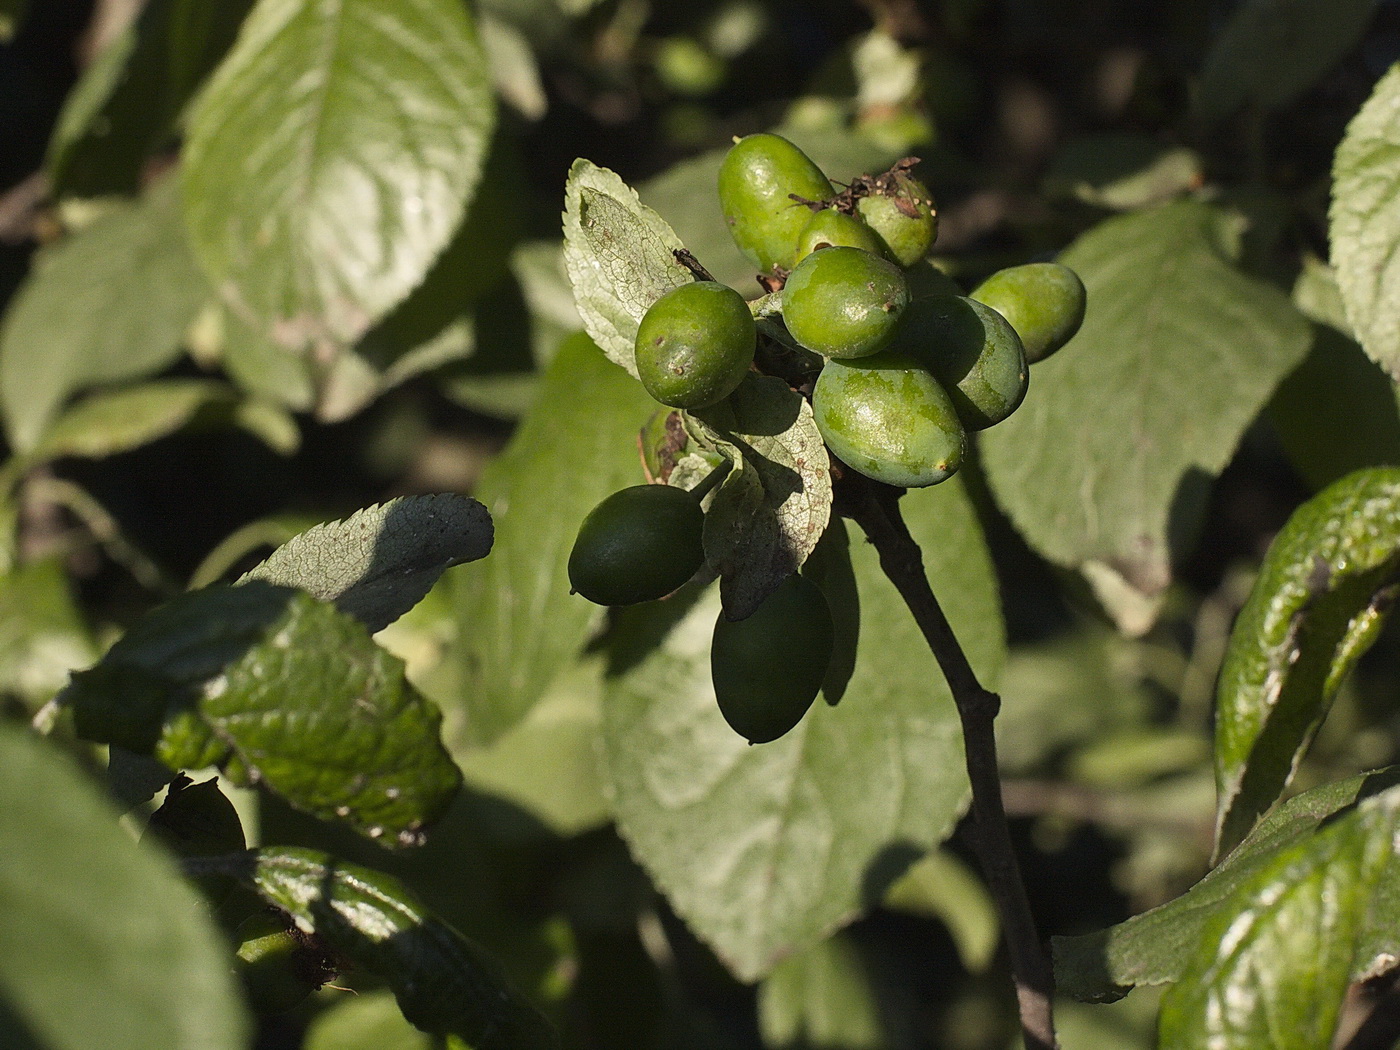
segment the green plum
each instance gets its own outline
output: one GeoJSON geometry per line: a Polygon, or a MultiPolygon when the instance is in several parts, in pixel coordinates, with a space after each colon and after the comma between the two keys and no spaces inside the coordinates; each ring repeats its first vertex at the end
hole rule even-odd
{"type": "Polygon", "coordinates": [[[931,193],[922,182],[903,171],[896,171],[878,191],[859,198],[856,205],[860,215],[882,240],[892,257],[902,266],[913,266],[928,254],[937,237],[938,220],[931,193]]]}
{"type": "Polygon", "coordinates": [[[1022,341],[1028,363],[1043,360],[1064,346],[1079,329],[1084,319],[1087,297],[1083,283],[1074,271],[1057,263],[1042,262],[1009,267],[992,274],[970,294],[972,298],[996,310],[1010,322],[1022,341]]]}
{"type": "Polygon", "coordinates": [[[661,484],[632,486],[613,493],[591,510],[580,527],[567,564],[572,591],[600,605],[623,606],[662,598],[687,582],[704,562],[702,539],[703,515],[699,500],[689,491],[661,484]]]}
{"type": "Polygon", "coordinates": [[[910,301],[907,283],[900,267],[876,254],[855,247],[841,246],[819,249],[800,261],[789,276],[783,290],[783,319],[792,337],[805,348],[829,358],[853,358],[875,353],[889,343],[894,334],[898,320],[910,301]]]}
{"type": "Polygon", "coordinates": [[[260,1013],[273,1014],[291,1010],[337,974],[329,957],[312,936],[302,933],[287,916],[269,909],[248,917],[238,926],[237,970],[251,1003],[260,1013]]]}
{"type": "Polygon", "coordinates": [[[858,217],[832,208],[826,208],[813,213],[799,235],[794,259],[799,262],[820,247],[844,246],[860,248],[877,255],[885,253],[883,243],[864,221],[858,217]]]}
{"type": "Polygon", "coordinates": [[[812,160],[790,141],[769,132],[742,137],[725,155],[718,177],[718,192],[721,209],[736,245],[763,273],[770,274],[793,267],[796,240],[812,214],[808,207],[792,198],[792,194],[809,201],[824,201],[835,195],[831,183],[812,160]]]}
{"type": "Polygon", "coordinates": [[[903,487],[923,487],[943,481],[961,466],[966,440],[964,428],[949,395],[921,362],[906,351],[888,350],[854,361],[828,360],[817,380],[811,397],[815,422],[827,446],[841,460],[859,472],[880,482],[903,487]]]}
{"type": "Polygon", "coordinates": [[[935,376],[950,397],[966,430],[984,429],[1006,418],[1020,405],[1026,393],[1029,373],[1021,342],[1012,326],[996,311],[968,297],[942,294],[916,300],[906,311],[892,346],[915,357],[935,376]]]}
{"type": "Polygon", "coordinates": [[[688,409],[704,408],[723,399],[739,385],[752,363],[756,345],[756,327],[746,302],[737,291],[715,281],[698,281],[672,289],[654,302],[640,321],[635,343],[635,357],[639,378],[650,395],[665,406],[688,409]]]}
{"type": "Polygon", "coordinates": [[[731,727],[752,744],[774,741],[795,727],[810,707],[825,678],[834,647],[834,629],[830,610],[821,589],[806,577],[795,574],[784,580],[747,619],[731,622],[721,613],[714,627],[711,652],[712,680],[720,710],[731,727]]]}

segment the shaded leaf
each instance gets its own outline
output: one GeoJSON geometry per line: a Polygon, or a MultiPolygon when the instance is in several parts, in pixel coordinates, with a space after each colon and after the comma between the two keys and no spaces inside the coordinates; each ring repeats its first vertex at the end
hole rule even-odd
{"type": "MultiPolygon", "coordinates": [[[[1200,943],[1205,925],[1222,912],[1230,912],[1242,889],[1292,847],[1314,841],[1322,828],[1338,814],[1400,783],[1400,769],[1393,768],[1325,785],[1289,799],[1262,820],[1244,842],[1187,892],[1163,905],[1107,929],[1081,936],[1052,938],[1057,985],[1063,993],[1088,1001],[1112,1001],[1138,985],[1158,985],[1179,980],[1200,943]]],[[[1373,976],[1393,966],[1400,949],[1400,869],[1393,869],[1393,874],[1379,885],[1352,961],[1352,980],[1373,976]]]]}
{"type": "Polygon", "coordinates": [[[0,574],[0,692],[18,696],[34,708],[51,698],[65,683],[72,668],[92,663],[99,650],[77,604],[62,556],[57,555],[18,564],[7,573],[0,574]]]}
{"type": "Polygon", "coordinates": [[[187,1047],[193,1050],[240,1050],[249,1045],[250,1027],[231,973],[223,938],[209,921],[205,906],[163,851],[137,844],[117,822],[118,814],[83,773],[47,742],[0,722],[0,1016],[5,1018],[0,1041],[24,1044],[20,1025],[43,1050],[149,1050],[153,1047],[187,1047]]]}
{"type": "Polygon", "coordinates": [[[1183,202],[1109,220],[1083,235],[1060,258],[1085,281],[1089,305],[1083,328],[1065,349],[1037,366],[1030,393],[1020,411],[983,435],[981,445],[993,493],[1027,541],[1050,561],[1082,571],[1123,631],[1137,635],[1151,626],[1170,578],[1172,561],[1195,541],[1209,481],[1231,458],[1240,437],[1284,375],[1296,367],[1310,344],[1310,325],[1279,291],[1244,274],[1233,265],[1230,216],[1202,203],[1183,202]]]}
{"type": "Polygon", "coordinates": [[[992,961],[1000,943],[1000,924],[995,905],[988,891],[975,873],[951,852],[941,850],[929,854],[914,862],[904,874],[888,888],[881,903],[885,908],[939,920],[946,926],[965,969],[972,973],[984,973],[992,961]]]}
{"type": "Polygon", "coordinates": [[[1400,828],[1400,791],[1392,790],[1365,801],[1311,837],[1282,850],[1237,887],[1229,903],[1210,917],[1180,979],[1163,997],[1160,1027],[1163,1046],[1217,1050],[1244,1050],[1265,1045],[1280,1050],[1312,1050],[1330,1046],[1365,928],[1377,919],[1370,911],[1380,880],[1395,878],[1394,840],[1400,828]]]}
{"type": "Polygon", "coordinates": [[[656,406],[635,380],[609,363],[590,339],[580,333],[565,342],[543,379],[538,399],[502,455],[490,462],[475,490],[495,521],[496,541],[493,556],[452,576],[461,634],[454,656],[462,668],[463,737],[452,741],[452,747],[491,742],[523,718],[564,665],[573,660],[601,611],[570,591],[566,564],[580,523],[593,506],[614,490],[643,481],[636,434],[656,406]]]}
{"type": "MultiPolygon", "coordinates": [[[[962,811],[967,792],[958,719],[948,689],[910,613],[881,571],[873,547],[853,537],[848,544],[843,522],[835,520],[812,562],[823,561],[819,580],[839,614],[837,648],[855,651],[849,677],[829,678],[824,697],[786,737],[751,747],[728,726],[718,711],[710,679],[709,644],[720,603],[716,588],[684,590],[667,602],[623,612],[609,646],[613,669],[603,708],[603,756],[620,832],[677,912],[743,981],[763,977],[783,956],[811,945],[880,900],[888,883],[947,834],[962,811]],[[844,594],[841,566],[855,586],[844,594]]],[[[996,586],[977,522],[957,479],[936,487],[907,493],[903,510],[957,633],[984,682],[994,679],[1004,656],[996,586]]],[[[774,660],[800,660],[804,654],[774,652],[774,660]]]]}
{"type": "Polygon", "coordinates": [[[1230,851],[1283,792],[1346,674],[1376,638],[1400,584],[1400,468],[1376,468],[1355,473],[1335,483],[1298,509],[1275,537],[1254,586],[1235,623],[1218,682],[1216,702],[1217,856],[1230,851]]]}
{"type": "Polygon", "coordinates": [[[374,0],[305,3],[300,0],[262,0],[250,14],[233,48],[205,88],[190,118],[183,177],[186,216],[195,253],[222,297],[263,335],[292,350],[351,344],[407,296],[457,230],[480,173],[495,115],[489,78],[468,8],[456,0],[414,0],[387,6],[374,0]]]}
{"type": "Polygon", "coordinates": [[[394,996],[389,990],[365,990],[353,997],[347,997],[317,1014],[308,1028],[303,1046],[304,1050],[434,1050],[434,1043],[429,1035],[415,1028],[405,1020],[394,996]]]}
{"type": "Polygon", "coordinates": [[[678,262],[672,252],[684,246],[660,215],[639,202],[636,192],[611,171],[581,159],[574,162],[565,188],[564,259],[584,328],[609,358],[635,376],[634,345],[639,321],[652,303],[667,291],[693,281],[693,274],[678,262]]]}
{"type": "Polygon", "coordinates": [[[407,845],[421,840],[421,827],[441,815],[460,785],[460,775],[438,741],[440,714],[403,679],[403,663],[374,644],[362,624],[304,593],[257,582],[185,594],[138,621],[94,668],[76,673],[59,699],[71,707],[80,736],[156,757],[173,769],[221,765],[234,783],[259,782],[294,806],[323,819],[342,820],[369,836],[407,845]]]}
{"type": "Polygon", "coordinates": [[[690,414],[705,444],[722,452],[734,465],[713,496],[705,515],[704,542],[707,564],[721,574],[721,589],[726,615],[735,621],[749,616],[784,579],[800,568],[823,534],[829,520],[832,497],[829,457],[806,400],[779,378],[750,374],[730,396],[716,405],[690,414]]]}
{"type": "Polygon", "coordinates": [[[493,544],[493,525],[485,507],[475,499],[451,492],[432,495],[402,497],[358,511],[346,520],[319,525],[291,539],[238,581],[258,580],[303,590],[363,622],[372,633],[381,629],[419,601],[448,568],[485,557],[493,544]]]}
{"type": "Polygon", "coordinates": [[[876,1050],[889,1045],[879,1017],[874,988],[854,944],[840,933],[780,962],[760,986],[758,997],[759,1025],[765,1048],[821,1047],[825,1050],[876,1050]]]}
{"type": "Polygon", "coordinates": [[[86,387],[141,377],[160,371],[181,355],[181,340],[209,293],[186,247],[172,182],[161,185],[136,207],[123,206],[44,252],[11,303],[0,338],[0,398],[8,438],[17,452],[30,451],[69,395],[86,387]]]}
{"type": "Polygon", "coordinates": [[[1091,205],[1117,211],[1127,211],[1159,204],[1199,187],[1204,180],[1202,157],[1189,148],[1167,146],[1155,136],[1130,132],[1109,132],[1086,135],[1070,140],[1057,152],[1044,178],[1045,192],[1050,195],[1072,198],[1091,205]]]}
{"type": "Polygon", "coordinates": [[[27,10],[28,0],[0,0],[0,43],[6,43],[13,38],[27,10]]]}
{"type": "Polygon", "coordinates": [[[315,933],[333,952],[350,960],[357,968],[384,980],[394,993],[404,1017],[422,1032],[459,1037],[476,1050],[547,1050],[558,1045],[558,1038],[547,1021],[527,1000],[505,982],[497,962],[422,905],[405,885],[394,877],[308,849],[280,848],[250,852],[221,867],[244,881],[270,903],[291,915],[300,929],[315,933]]]}
{"type": "Polygon", "coordinates": [[[1400,312],[1395,305],[1400,295],[1400,190],[1400,123],[1394,118],[1400,102],[1400,65],[1384,75],[1347,129],[1334,157],[1332,202],[1329,215],[1332,259],[1349,321],[1365,352],[1393,377],[1400,381],[1400,312]]]}

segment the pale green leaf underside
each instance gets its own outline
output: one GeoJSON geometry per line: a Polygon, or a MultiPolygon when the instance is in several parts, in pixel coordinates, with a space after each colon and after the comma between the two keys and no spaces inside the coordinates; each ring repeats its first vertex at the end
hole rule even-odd
{"type": "Polygon", "coordinates": [[[273,341],[295,350],[352,343],[418,285],[461,221],[481,171],[495,115],[490,80],[468,8],[457,0],[327,0],[262,0],[248,17],[236,42],[197,102],[190,123],[183,176],[186,218],[196,254],[223,299],[273,341]]]}
{"type": "Polygon", "coordinates": [[[840,933],[780,962],[758,990],[759,1025],[766,1047],[831,1047],[846,1050],[878,1050],[888,1043],[881,1021],[874,987],[857,946],[840,933]]]}
{"type": "MultiPolygon", "coordinates": [[[[715,586],[623,614],[613,648],[614,669],[603,705],[603,755],[620,831],[675,909],[743,981],[763,977],[781,957],[816,942],[872,904],[908,863],[943,839],[961,812],[967,792],[957,715],[946,685],[909,612],[880,570],[873,548],[836,521],[811,561],[839,613],[838,635],[853,652],[837,656],[825,693],[794,730],[775,742],[751,747],[727,725],[717,708],[710,679],[709,644],[720,603],[715,586]]],[[[957,480],[905,495],[903,509],[955,628],[984,681],[993,681],[1004,654],[995,582],[974,514],[957,480]]],[[[774,652],[774,660],[800,660],[803,654],[774,652]]]]}
{"type": "Polygon", "coordinates": [[[1332,203],[1329,216],[1332,258],[1349,321],[1367,354],[1400,381],[1400,258],[1400,65],[1385,74],[1348,128],[1334,158],[1332,203]]]}
{"type": "Polygon", "coordinates": [[[0,724],[0,1014],[26,1031],[6,1029],[0,1043],[39,1046],[47,1050],[150,1050],[155,1047],[180,1047],[192,1050],[243,1050],[252,1034],[229,965],[224,939],[209,922],[207,908],[166,855],[148,845],[138,845],[117,822],[118,813],[83,774],[49,743],[7,724],[0,724]]]}
{"type": "Polygon", "coordinates": [[[573,164],[565,190],[564,257],[575,300],[586,330],[611,361],[622,366],[635,376],[634,346],[639,322],[651,304],[666,292],[694,280],[690,272],[676,260],[673,252],[684,245],[658,213],[640,203],[635,192],[611,171],[581,158],[573,164]]]}
{"type": "Polygon", "coordinates": [[[995,497],[1030,544],[1051,561],[1086,573],[1125,631],[1138,634],[1148,628],[1171,577],[1172,560],[1191,542],[1203,509],[1207,481],[1227,464],[1241,436],[1283,376],[1298,364],[1310,345],[1310,325],[1281,292],[1240,272],[1229,259],[1230,219],[1209,205],[1184,202],[1108,220],[1078,239],[1059,260],[1080,274],[1089,293],[1085,326],[1066,348],[1035,367],[1026,403],[1011,417],[983,435],[981,447],[995,497]]]}
{"type": "Polygon", "coordinates": [[[365,623],[371,632],[378,631],[415,605],[448,568],[485,557],[493,543],[493,525],[485,506],[476,500],[459,494],[443,494],[403,497],[356,512],[348,519],[316,526],[286,543],[242,578],[300,588],[365,623]]]}

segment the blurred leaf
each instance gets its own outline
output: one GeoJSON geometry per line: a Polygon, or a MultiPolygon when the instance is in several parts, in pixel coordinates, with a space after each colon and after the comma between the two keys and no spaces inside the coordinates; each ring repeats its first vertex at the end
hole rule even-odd
{"type": "Polygon", "coordinates": [[[56,196],[93,196],[136,193],[144,165],[171,134],[186,103],[233,42],[236,32],[252,5],[252,0],[227,0],[213,5],[197,0],[149,0],[132,23],[98,54],[67,98],[50,141],[46,166],[56,196]]]}
{"type": "Polygon", "coordinates": [[[1373,643],[1400,588],[1400,467],[1359,471],[1333,484],[1297,510],[1273,540],[1249,597],[1236,620],[1218,682],[1216,701],[1217,856],[1232,850],[1284,790],[1345,676],[1373,643]]]}
{"type": "Polygon", "coordinates": [[[451,493],[403,497],[358,511],[346,520],[319,525],[291,539],[238,581],[256,580],[304,590],[364,623],[372,633],[381,629],[419,601],[448,568],[485,557],[493,544],[493,525],[485,507],[473,498],[451,493]]]}
{"type": "Polygon", "coordinates": [[[392,992],[385,990],[369,990],[341,1000],[315,1016],[306,1032],[303,1050],[436,1050],[432,1037],[409,1024],[400,1010],[392,992]]]}
{"type": "Polygon", "coordinates": [[[887,1045],[871,983],[854,944],[840,932],[778,963],[759,988],[758,999],[759,1026],[766,1049],[818,1047],[824,1050],[880,1050],[887,1045]]]}
{"type": "Polygon", "coordinates": [[[1393,116],[1400,101],[1400,65],[1384,75],[1349,126],[1336,152],[1333,169],[1333,196],[1329,219],[1333,262],[1349,321],[1366,353],[1393,377],[1400,381],[1400,310],[1395,305],[1400,296],[1400,188],[1400,130],[1393,116]]]}
{"type": "Polygon", "coordinates": [[[642,481],[636,434],[656,406],[636,381],[609,362],[587,337],[579,334],[566,341],[543,378],[538,398],[503,454],[490,463],[475,490],[496,523],[494,555],[452,576],[461,635],[454,657],[463,667],[464,738],[449,742],[454,749],[492,742],[525,716],[563,666],[575,658],[601,610],[570,591],[566,565],[579,524],[596,503],[616,489],[642,481]]]}
{"type": "Polygon", "coordinates": [[[402,663],[374,644],[362,624],[304,593],[256,582],[185,594],[139,620],[94,668],[75,673],[59,700],[72,707],[79,736],[156,757],[173,769],[221,765],[234,783],[259,782],[294,806],[322,819],[343,821],[374,838],[386,835],[388,844],[411,844],[421,840],[421,827],[440,816],[460,786],[460,775],[438,741],[440,714],[404,681],[402,663]]]}
{"type": "Polygon", "coordinates": [[[484,11],[480,19],[480,29],[483,47],[489,63],[493,83],[501,98],[527,120],[538,121],[548,110],[548,100],[534,55],[526,36],[509,22],[484,11]]]}
{"type": "MultiPolygon", "coordinates": [[[[854,537],[846,547],[844,525],[833,520],[824,547],[824,589],[839,582],[836,562],[849,558],[857,590],[831,603],[845,615],[839,634],[860,637],[853,670],[835,707],[830,691],[786,737],[751,747],[727,725],[717,708],[710,679],[709,641],[720,606],[717,588],[684,590],[669,601],[623,611],[609,644],[613,667],[603,707],[603,755],[620,832],[672,906],[743,981],[766,975],[782,956],[815,943],[882,897],[886,887],[913,859],[944,839],[962,811],[967,792],[958,719],[946,685],[909,611],[881,571],[873,547],[854,537]]],[[[903,511],[955,629],[983,681],[994,680],[1004,657],[996,585],[978,524],[958,480],[905,495],[903,511]]],[[[798,658],[775,651],[774,660],[798,658]]]]}
{"type": "Polygon", "coordinates": [[[1084,278],[1089,304],[1084,327],[1065,349],[1036,366],[1028,398],[1018,413],[984,434],[981,446],[995,497],[1028,542],[1053,563],[1082,570],[1124,633],[1140,634],[1152,625],[1171,575],[1172,560],[1190,548],[1203,513],[1208,479],[1227,465],[1241,436],[1279,381],[1300,362],[1310,343],[1309,324],[1277,289],[1246,276],[1232,264],[1230,217],[1206,205],[1187,202],[1111,219],[1079,238],[1060,259],[1084,278]],[[1186,377],[1209,377],[1210,382],[1190,382],[1186,377]]]}
{"type": "Polygon", "coordinates": [[[558,1046],[558,1038],[548,1022],[528,1001],[505,982],[497,962],[422,905],[397,878],[308,849],[273,848],[242,855],[222,867],[255,889],[266,901],[291,915],[300,929],[317,935],[335,954],[345,957],[358,969],[384,980],[394,993],[404,1017],[423,1032],[460,1038],[475,1050],[548,1050],[558,1046]]]}
{"type": "MultiPolygon", "coordinates": [[[[1085,1001],[1112,1001],[1137,985],[1159,985],[1180,980],[1203,937],[1206,926],[1222,913],[1234,914],[1242,894],[1250,893],[1251,882],[1288,850],[1315,841],[1321,829],[1363,799],[1387,790],[1400,781],[1400,768],[1393,767],[1319,787],[1289,799],[1263,819],[1244,842],[1190,890],[1170,902],[1107,929],[1081,936],[1052,938],[1057,985],[1063,993],[1085,1001]]],[[[1392,859],[1391,875],[1379,883],[1353,957],[1351,976],[1353,980],[1375,975],[1391,967],[1400,951],[1400,872],[1392,859]]]]}
{"type": "Polygon", "coordinates": [[[832,495],[828,456],[806,400],[776,377],[749,375],[733,393],[716,405],[690,414],[705,441],[722,452],[733,465],[714,495],[705,514],[704,542],[707,565],[721,574],[721,592],[727,617],[737,621],[751,615],[782,581],[802,566],[822,535],[830,518],[832,495]]]}
{"type": "Polygon", "coordinates": [[[1394,843],[1400,828],[1400,790],[1392,790],[1367,799],[1307,839],[1288,846],[1236,886],[1229,903],[1210,916],[1178,982],[1163,997],[1160,1029],[1163,1046],[1217,1050],[1247,1050],[1264,1045],[1281,1050],[1316,1050],[1330,1046],[1366,929],[1378,921],[1393,925],[1394,915],[1377,916],[1371,911],[1382,879],[1393,882],[1396,872],[1394,843]]]}
{"type": "Polygon", "coordinates": [[[137,844],[117,823],[118,814],[85,776],[48,742],[0,721],[0,1016],[5,1016],[0,1042],[49,1050],[151,1050],[155,1047],[198,1047],[207,1050],[242,1050],[250,1044],[250,1027],[231,973],[224,940],[208,920],[206,907],[163,851],[137,844]]]}
{"type": "Polygon", "coordinates": [[[387,7],[373,0],[319,4],[293,0],[262,0],[250,15],[235,45],[203,91],[190,119],[183,177],[185,212],[195,252],[223,299],[265,336],[294,351],[352,343],[414,290],[458,227],[479,177],[494,119],[493,95],[470,13],[458,0],[413,0],[387,7]]]}
{"type": "Polygon", "coordinates": [[[275,548],[323,522],[302,513],[289,513],[257,519],[237,529],[218,543],[204,558],[191,576],[187,589],[192,591],[202,589],[218,582],[236,565],[253,552],[263,548],[275,548]]]}
{"type": "Polygon", "coordinates": [[[12,302],[0,334],[0,401],[11,446],[20,453],[31,450],[68,396],[83,388],[142,377],[160,371],[180,356],[183,334],[208,296],[208,289],[187,250],[172,181],[167,181],[134,207],[121,207],[42,253],[12,302]]]}
{"type": "Polygon", "coordinates": [[[0,0],[0,43],[8,43],[14,36],[25,15],[29,0],[0,0]]]}
{"type": "Polygon", "coordinates": [[[941,850],[926,855],[913,863],[905,873],[889,887],[881,904],[886,908],[938,920],[946,926],[956,947],[963,966],[971,973],[984,973],[992,962],[1000,942],[1000,924],[995,905],[982,882],[967,865],[950,852],[941,850]]]}
{"type": "Polygon", "coordinates": [[[1243,0],[1213,40],[1203,66],[1193,108],[1195,119],[1211,127],[1246,105],[1268,113],[1286,106],[1320,79],[1359,41],[1376,7],[1376,0],[1243,0]]]}
{"type": "Polygon", "coordinates": [[[1072,198],[1091,205],[1117,211],[1130,211],[1159,204],[1201,186],[1204,177],[1202,157],[1188,148],[1166,146],[1154,136],[1136,133],[1110,132],[1082,136],[1069,141],[1057,152],[1044,179],[1047,195],[1072,198]]]}
{"type": "Polygon", "coordinates": [[[88,665],[98,656],[96,644],[78,607],[61,557],[56,556],[23,563],[0,575],[0,691],[20,696],[32,709],[51,698],[65,683],[72,668],[88,665]]]}
{"type": "Polygon", "coordinates": [[[694,276],[672,254],[685,246],[658,214],[639,202],[636,192],[611,171],[581,159],[573,163],[565,189],[564,258],[584,328],[609,358],[635,376],[634,345],[639,322],[652,303],[666,292],[692,281],[694,276]]]}
{"type": "Polygon", "coordinates": [[[229,310],[221,310],[218,315],[218,359],[227,374],[239,387],[253,395],[265,398],[292,411],[307,411],[313,407],[317,394],[311,362],[259,333],[229,310]]]}

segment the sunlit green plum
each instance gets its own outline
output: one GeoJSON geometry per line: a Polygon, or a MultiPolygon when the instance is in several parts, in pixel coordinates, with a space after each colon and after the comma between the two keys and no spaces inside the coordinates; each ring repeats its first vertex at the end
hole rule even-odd
{"type": "Polygon", "coordinates": [[[892,340],[898,320],[910,301],[907,284],[900,268],[885,258],[855,247],[840,246],[821,249],[807,256],[793,269],[783,290],[783,319],[790,334],[802,347],[831,358],[854,358],[876,353],[892,340]]]}
{"type": "Polygon", "coordinates": [[[689,581],[704,561],[702,541],[703,513],[699,501],[687,490],[660,484],[632,486],[615,492],[599,503],[583,520],[567,563],[572,590],[599,605],[624,606],[662,598],[689,581]]]}
{"type": "Polygon", "coordinates": [[[714,628],[711,653],[712,680],[720,710],[731,728],[753,744],[774,741],[794,728],[812,705],[826,675],[834,647],[834,628],[829,608],[820,587],[805,577],[794,574],[782,582],[747,619],[731,622],[721,613],[714,628]]]}
{"type": "Polygon", "coordinates": [[[819,168],[798,147],[778,135],[763,133],[742,138],[728,151],[719,171],[718,191],[721,210],[736,245],[764,274],[792,268],[797,239],[812,214],[807,206],[794,200],[791,195],[812,201],[823,201],[835,195],[832,185],[819,168]]]}
{"type": "Polygon", "coordinates": [[[860,248],[875,254],[883,254],[884,248],[879,238],[861,218],[828,207],[813,213],[801,232],[796,245],[795,260],[799,262],[818,248],[840,246],[860,248]]]}
{"type": "Polygon", "coordinates": [[[826,444],[839,459],[866,476],[898,487],[923,487],[945,480],[960,468],[965,450],[965,432],[951,398],[928,370],[910,354],[889,350],[854,361],[828,360],[815,385],[811,401],[815,422],[826,444]]]}
{"type": "Polygon", "coordinates": [[[1062,264],[1044,262],[1005,268],[991,275],[970,294],[972,298],[996,310],[1009,321],[1021,339],[1028,362],[1032,363],[1043,360],[1064,346],[1080,328],[1084,318],[1087,299],[1085,287],[1076,273],[1062,264]]]}
{"type": "Polygon", "coordinates": [[[737,291],[715,281],[699,281],[678,287],[658,298],[641,319],[635,342],[635,357],[639,378],[650,395],[664,405],[688,409],[704,408],[723,399],[739,385],[752,363],[756,344],[756,327],[747,304],[737,291]]]}
{"type": "Polygon", "coordinates": [[[937,238],[938,220],[931,193],[921,181],[903,172],[894,175],[889,192],[860,197],[856,206],[860,215],[882,240],[892,257],[902,266],[912,266],[926,256],[937,238]]]}
{"type": "Polygon", "coordinates": [[[260,1013],[275,1014],[292,1009],[336,974],[326,955],[311,938],[295,929],[288,919],[270,910],[253,915],[241,923],[237,931],[240,943],[236,951],[236,968],[250,1002],[260,1013]]]}
{"type": "Polygon", "coordinates": [[[910,354],[926,366],[948,394],[966,430],[983,430],[1006,418],[1021,404],[1027,391],[1029,373],[1021,343],[1014,329],[998,312],[970,298],[953,295],[936,295],[915,301],[905,313],[892,347],[910,354]]]}

